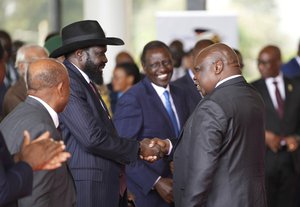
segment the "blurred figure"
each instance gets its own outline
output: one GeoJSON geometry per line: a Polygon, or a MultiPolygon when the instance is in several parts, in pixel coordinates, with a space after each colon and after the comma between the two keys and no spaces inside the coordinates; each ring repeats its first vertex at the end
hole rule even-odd
{"type": "Polygon", "coordinates": [[[122,51],[118,53],[115,59],[116,63],[116,65],[118,65],[124,63],[135,63],[133,58],[129,53],[125,51],[122,51]]]}
{"type": "MultiPolygon", "coordinates": [[[[115,107],[119,98],[119,92],[118,92],[114,90],[112,82],[108,84],[107,83],[107,87],[109,91],[109,95],[111,110],[113,114],[115,110],[115,107]]],[[[135,64],[133,57],[129,53],[125,51],[122,51],[117,54],[115,59],[116,65],[119,65],[124,63],[128,63],[135,64]]]]}
{"type": "Polygon", "coordinates": [[[195,45],[190,55],[191,61],[193,62],[188,63],[189,68],[190,67],[185,75],[172,83],[172,84],[185,90],[185,91],[189,91],[186,95],[186,99],[188,107],[189,113],[190,114],[192,113],[197,105],[201,99],[201,95],[196,86],[193,79],[195,74],[193,61],[195,57],[200,51],[209,46],[213,44],[215,44],[210,40],[207,39],[203,40],[199,40],[195,45]]]}
{"type": "Polygon", "coordinates": [[[244,64],[242,55],[240,51],[236,49],[233,49],[236,54],[237,55],[240,66],[241,71],[244,67],[244,64]]]}
{"type": "Polygon", "coordinates": [[[18,74],[14,66],[14,63],[12,59],[12,40],[10,34],[3,30],[0,30],[0,41],[5,51],[4,58],[4,59],[6,66],[6,76],[4,82],[7,88],[12,85],[16,82],[18,78],[18,74]]]}
{"type": "Polygon", "coordinates": [[[27,96],[27,90],[25,80],[25,75],[29,67],[29,64],[35,60],[48,57],[48,53],[43,47],[36,45],[27,45],[23,46],[17,51],[16,62],[15,64],[18,71],[19,77],[20,77],[16,83],[8,89],[4,97],[3,104],[3,116],[5,116],[13,110],[17,105],[25,100],[27,96]]]}
{"type": "MultiPolygon", "coordinates": [[[[45,47],[50,55],[55,49],[60,48],[62,44],[62,40],[60,35],[58,34],[51,34],[50,36],[48,35],[46,39],[44,45],[44,49],[45,47]]],[[[56,58],[57,60],[63,63],[63,62],[65,59],[64,55],[56,58]]]]}
{"type": "Polygon", "coordinates": [[[184,76],[185,72],[184,68],[182,66],[182,59],[185,53],[183,47],[183,43],[179,40],[175,40],[171,42],[169,46],[172,55],[174,70],[173,69],[173,74],[171,80],[172,81],[174,81],[178,79],[183,76],[184,76]]]}
{"type": "MultiPolygon", "coordinates": [[[[50,132],[52,138],[57,141],[61,141],[62,137],[57,129],[59,124],[58,113],[62,112],[68,102],[70,91],[68,73],[65,67],[56,60],[47,58],[38,60],[30,64],[26,75],[28,88],[28,96],[25,101],[16,107],[0,124],[0,129],[6,142],[8,150],[12,154],[17,153],[20,149],[22,145],[22,138],[23,131],[27,129],[31,135],[32,139],[36,139],[40,135],[46,130],[50,132]]],[[[41,171],[34,174],[33,179],[33,190],[32,195],[21,199],[17,202],[19,207],[39,207],[44,206],[67,207],[75,206],[75,190],[72,178],[65,163],[62,166],[54,171],[41,171]]]]}
{"type": "MultiPolygon", "coordinates": [[[[129,89],[135,84],[140,81],[140,73],[138,68],[136,64],[132,63],[124,63],[116,66],[113,72],[112,86],[113,90],[113,91],[117,93],[118,99],[129,89]]],[[[113,112],[115,111],[115,106],[117,105],[111,105],[113,112]]]]}
{"type": "MultiPolygon", "coordinates": [[[[16,62],[16,58],[17,52],[19,49],[20,48],[25,45],[25,42],[24,42],[20,40],[16,40],[12,42],[12,53],[11,57],[12,63],[15,63],[16,62]]],[[[15,66],[15,70],[17,70],[16,65],[13,66],[15,66]]]]}
{"type": "Polygon", "coordinates": [[[297,56],[296,56],[290,60],[290,61],[285,64],[282,65],[282,71],[284,75],[290,78],[297,77],[299,77],[300,75],[300,42],[299,40],[298,49],[297,56]]]}
{"type": "Polygon", "coordinates": [[[272,45],[268,45],[259,52],[258,59],[258,68],[262,78],[252,83],[252,84],[259,92],[264,100],[265,104],[266,121],[265,132],[266,153],[265,168],[266,188],[268,204],[269,207],[295,207],[297,195],[296,192],[297,180],[299,179],[300,167],[300,160],[297,136],[299,136],[300,122],[300,97],[299,93],[300,89],[298,84],[287,78],[280,72],[281,64],[281,53],[279,47],[272,45]]]}

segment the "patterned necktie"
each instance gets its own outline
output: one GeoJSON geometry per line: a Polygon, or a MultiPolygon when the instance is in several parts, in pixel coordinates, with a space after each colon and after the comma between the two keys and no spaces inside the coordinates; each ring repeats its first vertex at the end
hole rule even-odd
{"type": "Polygon", "coordinates": [[[273,81],[273,83],[275,87],[275,94],[277,102],[278,108],[277,106],[277,111],[280,118],[283,118],[284,112],[284,100],[283,100],[278,88],[277,83],[277,81],[273,81]]]}
{"type": "Polygon", "coordinates": [[[165,98],[166,102],[166,106],[165,107],[168,113],[169,117],[171,120],[176,136],[176,138],[179,134],[179,130],[177,120],[174,112],[171,105],[169,92],[166,90],[163,94],[165,98]]]}

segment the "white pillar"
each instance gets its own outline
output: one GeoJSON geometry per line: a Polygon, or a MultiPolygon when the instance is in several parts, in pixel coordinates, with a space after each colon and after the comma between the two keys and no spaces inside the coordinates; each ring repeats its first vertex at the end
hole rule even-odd
{"type": "Polygon", "coordinates": [[[86,20],[96,20],[99,22],[107,37],[116,37],[120,38],[125,42],[125,46],[108,46],[107,53],[108,62],[103,70],[104,82],[108,84],[111,80],[112,74],[113,69],[115,65],[115,57],[117,53],[124,49],[129,50],[130,46],[129,37],[129,30],[131,29],[128,25],[129,20],[131,12],[129,11],[131,7],[131,0],[83,0],[84,18],[86,20]]]}

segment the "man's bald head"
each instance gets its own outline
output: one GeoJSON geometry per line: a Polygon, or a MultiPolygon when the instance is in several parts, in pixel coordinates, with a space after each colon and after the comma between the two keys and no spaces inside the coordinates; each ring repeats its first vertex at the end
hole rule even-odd
{"type": "Polygon", "coordinates": [[[67,103],[69,95],[69,81],[68,74],[67,70],[63,64],[58,61],[54,59],[47,58],[45,59],[41,59],[37,60],[29,65],[29,68],[27,72],[27,79],[28,95],[32,95],[40,98],[50,105],[55,111],[60,112],[62,111],[67,103]]]}
{"type": "Polygon", "coordinates": [[[67,75],[65,67],[62,64],[57,61],[53,59],[45,58],[47,59],[41,59],[34,62],[30,64],[29,69],[27,73],[27,80],[28,90],[41,90],[47,88],[51,88],[55,86],[59,83],[62,82],[63,76],[67,75]]]}
{"type": "Polygon", "coordinates": [[[196,55],[194,61],[195,69],[195,75],[194,80],[203,95],[210,93],[214,89],[218,82],[228,77],[241,74],[241,72],[237,56],[233,50],[228,46],[221,43],[217,43],[207,47],[201,51],[196,55]]]}

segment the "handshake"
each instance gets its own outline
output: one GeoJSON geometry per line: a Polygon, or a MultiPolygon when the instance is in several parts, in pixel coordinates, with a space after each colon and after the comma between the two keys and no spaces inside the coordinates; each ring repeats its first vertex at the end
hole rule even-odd
{"type": "Polygon", "coordinates": [[[144,160],[149,162],[153,162],[163,157],[168,154],[170,147],[170,140],[164,139],[166,140],[164,140],[157,138],[148,139],[150,138],[144,138],[140,143],[140,155],[139,153],[140,158],[144,160]]]}

